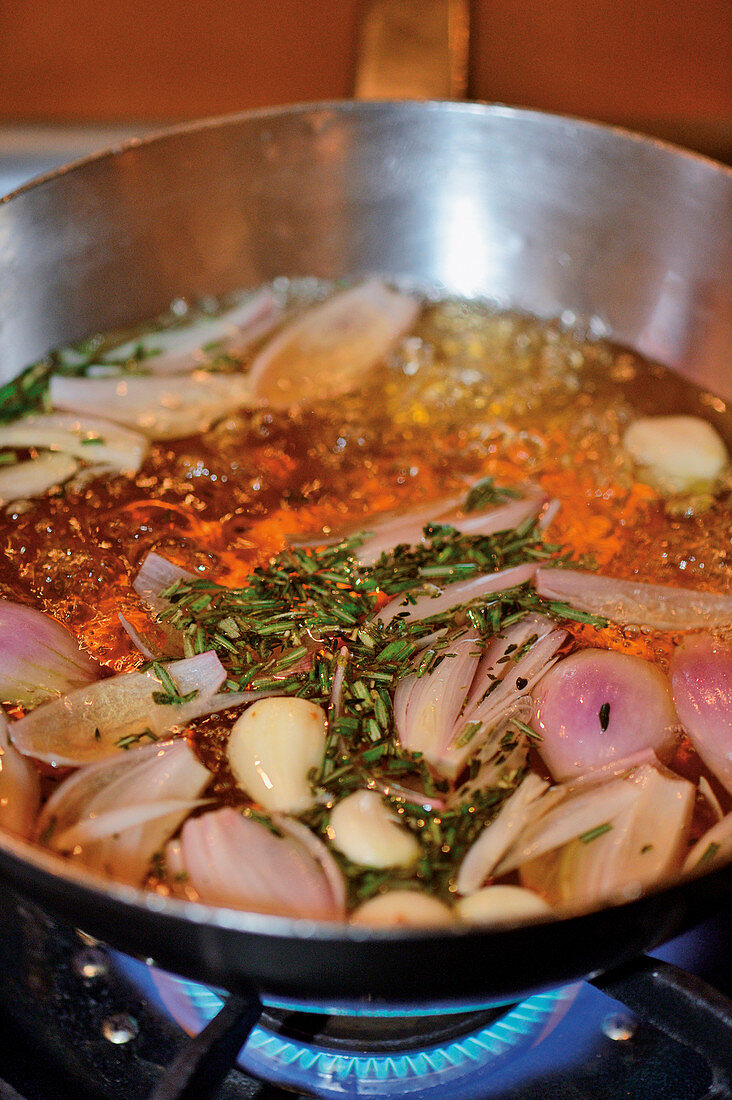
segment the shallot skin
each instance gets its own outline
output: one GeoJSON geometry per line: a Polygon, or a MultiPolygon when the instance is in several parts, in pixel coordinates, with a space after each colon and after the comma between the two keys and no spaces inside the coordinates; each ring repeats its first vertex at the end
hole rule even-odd
{"type": "Polygon", "coordinates": [[[673,749],[677,720],[668,680],[657,667],[640,658],[612,651],[586,649],[571,655],[553,667],[540,681],[533,693],[534,709],[532,724],[541,738],[536,747],[554,779],[564,780],[609,763],[622,760],[644,749],[652,749],[660,759],[667,758],[673,749]]]}
{"type": "Polygon", "coordinates": [[[671,662],[670,673],[674,700],[679,717],[697,753],[728,791],[732,794],[732,645],[716,640],[709,635],[703,634],[686,638],[676,650],[671,662]]]}

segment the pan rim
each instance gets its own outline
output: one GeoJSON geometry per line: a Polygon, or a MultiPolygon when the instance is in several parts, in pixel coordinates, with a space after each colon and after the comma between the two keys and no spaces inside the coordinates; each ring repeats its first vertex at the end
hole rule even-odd
{"type": "Polygon", "coordinates": [[[704,154],[629,128],[569,114],[526,108],[501,102],[432,100],[385,100],[361,101],[345,99],[333,99],[290,103],[199,118],[156,128],[148,133],[128,138],[39,175],[0,197],[0,207],[59,178],[102,160],[118,158],[127,153],[174,138],[245,123],[331,112],[348,115],[400,110],[435,113],[477,114],[502,118],[541,122],[544,126],[549,121],[575,131],[610,134],[620,141],[683,157],[703,169],[732,178],[732,168],[704,154]]]}

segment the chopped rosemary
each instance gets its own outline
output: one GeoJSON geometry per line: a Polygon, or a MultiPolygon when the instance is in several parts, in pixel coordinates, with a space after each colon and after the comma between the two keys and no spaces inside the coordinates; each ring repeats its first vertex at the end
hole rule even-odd
{"type": "Polygon", "coordinates": [[[700,867],[712,861],[716,856],[720,849],[720,845],[714,842],[710,842],[695,866],[700,867]]]}
{"type": "Polygon", "coordinates": [[[609,823],[604,823],[580,835],[578,838],[582,843],[589,843],[599,837],[610,831],[613,826],[609,823]]]}
{"type": "Polygon", "coordinates": [[[485,477],[473,485],[467,495],[464,504],[464,511],[474,511],[482,509],[494,504],[499,504],[511,499],[519,498],[520,494],[512,489],[497,487],[492,477],[485,477]]]}
{"type": "Polygon", "coordinates": [[[119,738],[115,743],[118,748],[124,749],[128,749],[133,745],[137,744],[146,739],[154,743],[160,738],[149,729],[146,729],[137,734],[132,734],[119,738]]]}

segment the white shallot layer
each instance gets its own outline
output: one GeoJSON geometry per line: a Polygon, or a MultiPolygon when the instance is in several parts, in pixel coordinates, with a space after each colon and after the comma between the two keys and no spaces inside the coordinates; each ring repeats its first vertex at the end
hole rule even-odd
{"type": "Polygon", "coordinates": [[[197,579],[193,573],[176,565],[154,551],[150,551],[144,558],[133,584],[133,589],[152,610],[159,612],[169,606],[169,601],[161,595],[178,580],[189,582],[197,579]]]}
{"type": "Polygon", "coordinates": [[[330,816],[327,834],[334,847],[354,863],[373,868],[408,867],[417,861],[421,850],[418,841],[400,822],[399,818],[384,803],[380,794],[373,790],[359,790],[338,802],[330,816]]]}
{"type": "Polygon", "coordinates": [[[237,720],[231,731],[227,746],[227,757],[232,772],[240,787],[256,802],[271,812],[298,814],[314,805],[314,793],[308,774],[322,762],[326,736],[326,719],[322,708],[307,700],[290,696],[272,696],[253,703],[237,720]]]}
{"type": "Polygon", "coordinates": [[[41,796],[39,775],[33,764],[16,751],[9,739],[8,721],[0,709],[0,828],[20,836],[27,838],[32,834],[39,809],[41,796]]]}
{"type": "MultiPolygon", "coordinates": [[[[315,858],[311,839],[305,844],[291,831],[288,835],[278,836],[266,826],[227,807],[188,820],[183,827],[179,849],[172,852],[176,868],[186,876],[186,881],[203,903],[237,909],[317,920],[338,920],[343,918],[343,887],[333,888],[334,869],[331,863],[327,874],[324,868],[325,855],[315,858]]],[[[282,819],[277,822],[282,830],[282,819]]]]}
{"type": "Polygon", "coordinates": [[[447,750],[454,727],[463,706],[481,656],[477,634],[470,632],[443,651],[440,663],[429,673],[420,677],[414,673],[398,681],[394,696],[394,720],[402,747],[412,752],[420,752],[430,764],[437,766],[447,750]]]}
{"type": "Polygon", "coordinates": [[[212,775],[197,758],[184,738],[130,749],[115,756],[81,768],[60,784],[46,804],[38,821],[36,833],[54,849],[71,855],[90,867],[121,881],[139,884],[145,880],[152,859],[192,810],[201,804],[200,797],[212,775]]]}
{"type": "Polygon", "coordinates": [[[153,693],[162,691],[162,686],[153,671],[124,673],[73,691],[63,697],[41,705],[11,726],[11,739],[20,752],[56,766],[81,765],[117,753],[119,740],[144,736],[148,729],[155,737],[176,731],[195,718],[241,701],[239,695],[214,694],[227,676],[216,654],[211,651],[192,658],[169,663],[166,667],[181,695],[197,693],[189,702],[178,704],[154,702],[153,693]]]}
{"type": "Polygon", "coordinates": [[[570,841],[611,825],[636,799],[637,791],[628,780],[616,779],[573,794],[568,786],[561,788],[551,788],[531,805],[531,810],[507,852],[495,867],[495,876],[501,876],[514,870],[524,863],[562,846],[570,841]],[[549,809],[544,808],[547,802],[551,805],[549,809]]]}
{"type": "Polygon", "coordinates": [[[394,698],[395,723],[401,744],[412,751],[420,751],[431,765],[443,775],[455,778],[469,759],[479,751],[494,727],[521,703],[536,681],[550,666],[567,634],[555,628],[551,620],[531,613],[492,640],[482,653],[476,635],[470,632],[453,644],[433,671],[420,677],[414,673],[398,682],[394,698]]]}
{"type": "Polygon", "coordinates": [[[34,458],[11,465],[0,467],[0,506],[16,501],[31,499],[40,496],[43,492],[63,484],[76,474],[79,469],[79,462],[70,456],[59,452],[45,452],[34,458]]]}
{"type": "Polygon", "coordinates": [[[517,587],[533,580],[537,567],[536,563],[529,562],[490,574],[484,574],[466,581],[461,581],[449,584],[442,588],[436,586],[412,600],[398,597],[387,604],[377,613],[374,620],[389,623],[398,616],[405,621],[420,621],[483,598],[487,595],[517,587]]]}
{"type": "MultiPolygon", "coordinates": [[[[154,551],[150,551],[143,560],[133,583],[133,589],[140,598],[157,617],[170,606],[170,601],[162,595],[177,581],[191,582],[197,579],[193,573],[176,565],[154,551]]],[[[163,620],[156,623],[157,628],[165,638],[165,653],[169,656],[181,656],[184,651],[184,634],[170,622],[163,620]]],[[[141,643],[149,650],[148,640],[144,637],[138,639],[138,632],[123,620],[123,625],[139,649],[141,643]]]]}
{"type": "Polygon", "coordinates": [[[436,898],[421,891],[404,889],[405,890],[393,890],[377,895],[362,903],[349,917],[352,924],[383,928],[402,927],[431,928],[454,923],[455,918],[450,908],[436,898]]]}
{"type": "Polygon", "coordinates": [[[77,641],[60,623],[39,611],[6,599],[0,599],[0,699],[25,705],[33,705],[57,695],[65,694],[97,679],[101,670],[79,647],[77,641]]]}
{"type": "Polygon", "coordinates": [[[670,671],[674,701],[680,719],[696,751],[707,766],[728,791],[732,795],[732,645],[702,634],[686,638],[673,654],[670,671]]]}
{"type": "Polygon", "coordinates": [[[477,891],[490,876],[496,866],[513,844],[526,822],[526,809],[548,790],[548,782],[531,772],[504,803],[495,818],[482,831],[463,858],[455,883],[457,894],[469,895],[477,891]]]}
{"type": "Polygon", "coordinates": [[[447,804],[450,809],[461,803],[471,803],[479,792],[495,788],[509,790],[514,784],[518,775],[527,765],[529,749],[529,737],[515,724],[514,718],[525,724],[531,712],[530,698],[523,696],[512,709],[511,715],[498,723],[489,734],[487,738],[472,760],[470,776],[447,797],[447,804]]]}
{"type": "Polygon", "coordinates": [[[0,427],[0,448],[32,448],[61,453],[94,465],[105,471],[131,475],[139,470],[148,448],[148,441],[144,436],[124,428],[108,419],[85,417],[64,413],[49,413],[27,416],[0,427]]]}
{"type": "Polygon", "coordinates": [[[419,304],[416,298],[392,290],[379,280],[371,279],[360,285],[335,295],[320,305],[312,307],[277,334],[254,359],[249,375],[253,396],[277,408],[311,404],[337,397],[352,390],[412,326],[419,312],[419,304]]]}
{"type": "Polygon", "coordinates": [[[669,757],[675,744],[677,719],[668,680],[658,667],[638,657],[609,650],[583,649],[558,662],[540,681],[533,691],[534,707],[532,725],[541,736],[536,747],[554,779],[563,780],[613,762],[622,761],[638,751],[651,750],[661,759],[669,757]]]}
{"type": "Polygon", "coordinates": [[[728,625],[732,620],[732,597],[728,595],[606,577],[576,570],[542,566],[536,572],[536,591],[545,598],[564,602],[573,608],[607,618],[621,625],[645,625],[661,631],[671,630],[687,631],[698,628],[728,625]]]}
{"type": "Polygon", "coordinates": [[[52,375],[49,387],[49,400],[54,409],[66,410],[82,415],[100,416],[136,430],[151,440],[167,440],[180,438],[204,432],[217,420],[241,407],[249,407],[253,404],[248,377],[240,372],[222,373],[197,370],[189,373],[168,375],[136,375],[131,373],[110,377],[75,377],[52,375]]]}
{"type": "Polygon", "coordinates": [[[709,868],[714,865],[722,865],[732,858],[732,813],[729,813],[718,821],[699,839],[689,852],[684,863],[683,870],[687,873],[709,868]]]}
{"type": "Polygon", "coordinates": [[[202,316],[193,321],[156,332],[147,333],[110,349],[102,358],[109,364],[121,364],[142,357],[141,367],[156,374],[180,373],[204,365],[221,353],[240,354],[276,324],[282,314],[282,306],[272,290],[264,288],[242,302],[216,316],[202,316]]]}
{"type": "Polygon", "coordinates": [[[561,846],[555,847],[548,858],[528,859],[520,865],[520,876],[523,884],[542,893],[552,904],[584,909],[618,896],[634,898],[645,888],[660,883],[679,871],[687,849],[695,798],[694,784],[654,765],[641,765],[624,778],[591,788],[582,795],[571,795],[566,805],[569,810],[578,798],[588,796],[601,800],[607,788],[626,791],[633,795],[631,801],[615,813],[610,805],[603,823],[581,832],[561,846]]]}
{"type": "Polygon", "coordinates": [[[488,536],[514,529],[539,513],[547,500],[546,495],[535,486],[526,486],[523,497],[486,509],[467,511],[460,507],[463,498],[439,501],[403,516],[376,521],[369,529],[366,537],[354,554],[363,566],[373,565],[382,554],[393,549],[398,545],[414,546],[429,539],[424,533],[424,527],[431,523],[447,525],[466,535],[488,536]]]}

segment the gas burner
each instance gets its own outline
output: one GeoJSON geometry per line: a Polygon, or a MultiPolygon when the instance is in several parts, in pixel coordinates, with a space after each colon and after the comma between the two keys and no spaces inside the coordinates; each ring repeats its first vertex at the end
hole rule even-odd
{"type": "MultiPolygon", "coordinates": [[[[281,1000],[263,1006],[241,994],[228,995],[156,970],[152,965],[116,955],[6,890],[0,893],[0,1096],[13,1100],[280,1100],[294,1091],[301,1097],[407,1097],[411,1100],[611,1100],[729,1100],[732,1095],[732,1004],[698,979],[651,958],[597,981],[603,992],[588,983],[532,998],[520,1005],[447,1013],[443,1006],[428,1016],[380,1015],[372,1005],[358,1006],[333,1005],[334,1012],[281,1000]],[[241,1053],[240,1069],[230,1069],[241,1053]]],[[[732,993],[732,922],[726,913],[667,945],[657,953],[732,993]]]]}
{"type": "MultiPolygon", "coordinates": [[[[515,1006],[499,1006],[472,1012],[416,1010],[402,1016],[389,1012],[374,1013],[373,1006],[353,1006],[325,1012],[287,1002],[267,1002],[238,1057],[238,1066],[251,1076],[328,1100],[332,1097],[399,1096],[418,1093],[419,1097],[461,1100],[485,1094],[486,1082],[501,1066],[547,1036],[569,1008],[578,990],[577,985],[536,995],[515,1006]]],[[[223,1009],[225,994],[118,956],[116,962],[134,983],[157,998],[189,1035],[196,1035],[223,1009]]]]}

